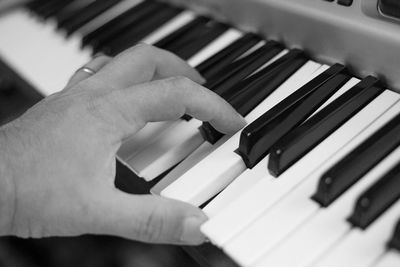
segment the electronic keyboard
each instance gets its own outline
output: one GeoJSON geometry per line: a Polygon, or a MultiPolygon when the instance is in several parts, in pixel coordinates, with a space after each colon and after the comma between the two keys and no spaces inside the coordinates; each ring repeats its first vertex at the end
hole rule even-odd
{"type": "Polygon", "coordinates": [[[276,266],[350,266],[379,267],[400,266],[400,93],[400,3],[387,0],[253,0],[249,1],[229,0],[158,1],[154,0],[35,0],[22,7],[0,17],[0,58],[40,94],[46,96],[61,90],[73,73],[98,52],[113,56],[140,42],[150,44],[172,52],[184,59],[206,78],[205,86],[227,100],[247,120],[247,126],[232,136],[223,135],[206,122],[186,116],[177,121],[151,122],[124,142],[117,154],[118,159],[132,172],[154,186],[149,190],[154,194],[183,201],[202,208],[209,218],[200,228],[210,242],[200,247],[185,249],[203,266],[240,266],[253,267],[276,266]]]}

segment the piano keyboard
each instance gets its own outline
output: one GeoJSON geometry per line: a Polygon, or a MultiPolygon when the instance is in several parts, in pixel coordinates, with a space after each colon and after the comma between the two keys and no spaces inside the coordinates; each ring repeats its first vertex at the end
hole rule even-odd
{"type": "Polygon", "coordinates": [[[150,181],[169,171],[152,189],[152,193],[184,201],[202,207],[210,219],[200,228],[210,241],[240,266],[370,266],[377,267],[400,266],[400,95],[383,87],[375,76],[355,77],[341,64],[327,65],[311,60],[301,49],[284,47],[281,43],[263,38],[253,33],[247,33],[228,24],[167,3],[154,0],[111,0],[107,1],[85,0],[61,0],[53,1],[37,0],[0,18],[0,34],[5,37],[0,44],[0,57],[45,96],[62,89],[74,71],[89,60],[93,54],[100,52],[115,55],[138,42],[148,43],[171,51],[183,58],[206,78],[205,86],[230,102],[245,118],[248,125],[234,136],[224,136],[207,124],[186,116],[178,121],[158,122],[150,123],[135,135],[125,141],[118,153],[118,158],[140,177],[150,181]]]}

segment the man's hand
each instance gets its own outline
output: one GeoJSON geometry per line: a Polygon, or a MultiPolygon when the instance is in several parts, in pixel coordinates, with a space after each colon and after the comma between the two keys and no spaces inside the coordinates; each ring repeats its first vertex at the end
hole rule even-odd
{"type": "Polygon", "coordinates": [[[147,122],[179,119],[184,113],[211,123],[221,132],[232,134],[244,126],[244,120],[223,100],[215,94],[199,85],[203,80],[197,72],[173,54],[145,45],[137,45],[113,59],[103,56],[97,57],[87,65],[99,71],[91,76],[84,72],[77,72],[64,90],[48,97],[32,108],[20,118],[0,129],[0,196],[0,234],[10,234],[23,237],[66,236],[89,233],[114,235],[148,242],[186,244],[199,244],[205,240],[198,228],[207,218],[202,211],[186,203],[149,195],[143,196],[125,194],[114,187],[116,153],[124,139],[141,129],[147,122]]]}

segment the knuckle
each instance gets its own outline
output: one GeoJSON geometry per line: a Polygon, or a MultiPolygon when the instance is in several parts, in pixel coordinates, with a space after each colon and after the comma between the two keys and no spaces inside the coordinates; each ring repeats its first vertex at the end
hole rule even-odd
{"type": "Polygon", "coordinates": [[[96,57],[93,59],[99,61],[103,62],[107,62],[112,60],[113,59],[109,56],[105,55],[100,55],[96,57]]]}
{"type": "Polygon", "coordinates": [[[171,78],[170,81],[172,85],[174,88],[185,89],[187,90],[192,88],[193,86],[193,82],[188,78],[184,76],[178,76],[171,78]]]}
{"type": "Polygon", "coordinates": [[[133,52],[148,53],[149,53],[154,50],[154,47],[145,43],[139,43],[137,44],[127,51],[133,52]]]}

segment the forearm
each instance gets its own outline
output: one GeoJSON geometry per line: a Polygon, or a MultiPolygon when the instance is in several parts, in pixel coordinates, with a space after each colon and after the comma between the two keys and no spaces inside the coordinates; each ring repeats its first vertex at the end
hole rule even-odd
{"type": "Polygon", "coordinates": [[[10,145],[8,142],[7,134],[5,129],[0,127],[0,236],[13,234],[13,229],[12,229],[14,213],[15,199],[15,187],[13,181],[14,177],[13,176],[12,169],[13,162],[12,164],[10,145]]]}

